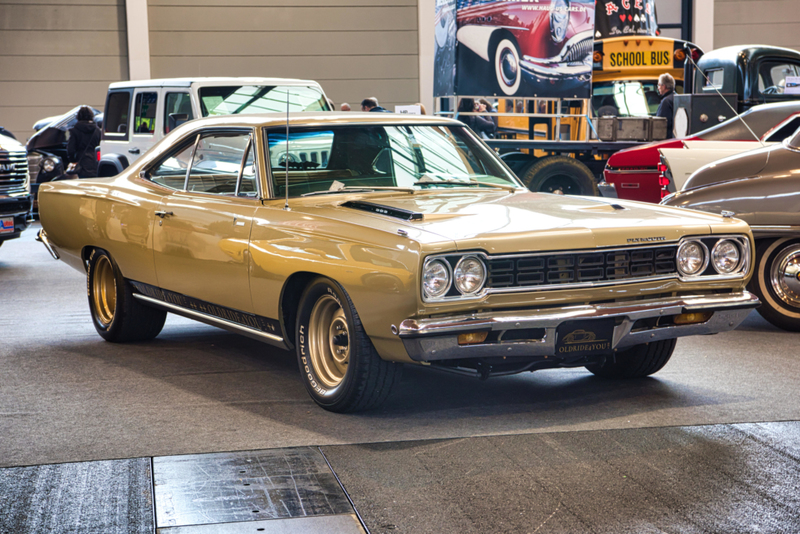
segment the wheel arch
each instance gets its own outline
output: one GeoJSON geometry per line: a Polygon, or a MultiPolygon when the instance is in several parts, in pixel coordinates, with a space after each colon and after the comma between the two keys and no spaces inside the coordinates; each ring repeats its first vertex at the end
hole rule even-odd
{"type": "Polygon", "coordinates": [[[295,344],[295,325],[297,318],[300,299],[303,293],[313,279],[320,277],[329,278],[322,274],[308,271],[295,272],[287,278],[282,288],[279,303],[280,316],[279,319],[283,332],[284,342],[290,350],[294,350],[295,344]]]}

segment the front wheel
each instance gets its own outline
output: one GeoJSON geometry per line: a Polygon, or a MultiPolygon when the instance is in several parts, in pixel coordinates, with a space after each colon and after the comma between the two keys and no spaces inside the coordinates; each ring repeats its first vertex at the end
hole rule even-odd
{"type": "Polygon", "coordinates": [[[100,249],[93,249],[88,260],[87,282],[89,306],[94,325],[97,331],[106,341],[115,342],[144,341],[156,337],[162,329],[166,318],[166,311],[143,305],[134,298],[130,284],[125,280],[111,256],[107,252],[100,249]]]}
{"type": "Polygon", "coordinates": [[[609,358],[601,364],[585,366],[588,370],[599,377],[613,379],[625,379],[645,377],[655,373],[664,367],[673,354],[676,344],[676,339],[669,339],[634,346],[630,348],[616,353],[613,359],[609,358]]]}
{"type": "Polygon", "coordinates": [[[782,238],[758,243],[756,253],[756,268],[749,285],[752,292],[763,302],[758,311],[767,321],[780,328],[790,331],[800,331],[800,239],[792,238],[782,238]]]}
{"type": "Polygon", "coordinates": [[[400,378],[402,365],[382,360],[366,334],[353,304],[346,292],[334,281],[321,277],[314,280],[306,289],[301,298],[297,322],[296,341],[297,356],[304,385],[315,402],[325,409],[336,412],[351,412],[375,408],[384,402],[400,378]]]}
{"type": "Polygon", "coordinates": [[[506,38],[499,41],[495,49],[494,58],[494,65],[497,83],[503,93],[510,96],[515,95],[520,87],[522,76],[519,51],[517,45],[510,39],[506,38]]]}

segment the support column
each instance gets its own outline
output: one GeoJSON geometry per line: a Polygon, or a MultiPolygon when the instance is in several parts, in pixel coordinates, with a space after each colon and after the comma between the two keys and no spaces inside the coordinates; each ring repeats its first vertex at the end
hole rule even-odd
{"type": "Polygon", "coordinates": [[[429,115],[434,113],[433,83],[435,42],[434,40],[435,0],[418,0],[418,34],[419,92],[420,101],[425,107],[429,115]]]}
{"type": "Polygon", "coordinates": [[[127,33],[129,76],[129,80],[151,79],[150,70],[149,31],[147,0],[125,0],[127,33]]]}
{"type": "Polygon", "coordinates": [[[714,50],[714,6],[715,0],[694,0],[694,5],[692,37],[692,41],[699,46],[705,53],[714,50]]]}

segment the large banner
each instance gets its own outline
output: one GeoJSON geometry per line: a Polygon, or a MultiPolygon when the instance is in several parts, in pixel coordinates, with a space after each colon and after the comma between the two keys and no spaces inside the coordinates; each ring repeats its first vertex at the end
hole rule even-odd
{"type": "Polygon", "coordinates": [[[451,95],[540,97],[547,98],[590,98],[595,12],[595,0],[436,0],[434,97],[451,95]]]}
{"type": "Polygon", "coordinates": [[[656,36],[658,32],[656,19],[655,0],[597,0],[596,29],[595,37],[599,39],[603,38],[625,36],[656,36]]]}

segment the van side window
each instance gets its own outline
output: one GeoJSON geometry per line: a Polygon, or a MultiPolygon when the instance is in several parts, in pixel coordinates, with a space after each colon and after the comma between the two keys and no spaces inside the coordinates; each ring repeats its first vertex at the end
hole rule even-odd
{"type": "Polygon", "coordinates": [[[173,129],[183,123],[193,119],[191,100],[189,93],[167,93],[165,100],[164,121],[164,134],[168,133],[173,129]]]}
{"type": "Polygon", "coordinates": [[[136,95],[134,110],[134,134],[153,134],[155,129],[155,125],[157,101],[157,93],[143,92],[136,95]]]}
{"type": "Polygon", "coordinates": [[[104,131],[108,134],[127,134],[128,126],[130,103],[130,93],[126,91],[110,93],[104,116],[104,131]]]}

